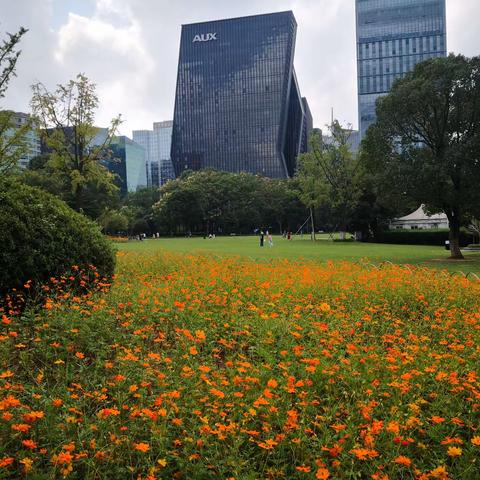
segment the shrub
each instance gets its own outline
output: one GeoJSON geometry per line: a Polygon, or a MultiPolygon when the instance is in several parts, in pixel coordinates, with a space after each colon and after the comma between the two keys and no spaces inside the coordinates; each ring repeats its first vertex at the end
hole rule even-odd
{"type": "Polygon", "coordinates": [[[84,276],[79,283],[87,289],[92,278],[111,277],[115,267],[115,254],[110,242],[102,235],[98,227],[84,216],[74,211],[63,202],[45,191],[25,185],[11,179],[0,179],[0,298],[14,289],[22,291],[26,283],[32,292],[37,289],[51,278],[67,274],[73,266],[78,273],[84,270],[92,273],[92,264],[95,268],[94,275],[84,276]]]}
{"type": "MultiPolygon", "coordinates": [[[[446,229],[434,229],[422,230],[400,229],[398,230],[391,230],[380,232],[375,241],[380,243],[395,244],[428,245],[433,245],[444,246],[446,240],[449,240],[449,231],[446,229]]],[[[462,230],[460,234],[460,246],[463,247],[471,243],[471,234],[462,230]]]]}

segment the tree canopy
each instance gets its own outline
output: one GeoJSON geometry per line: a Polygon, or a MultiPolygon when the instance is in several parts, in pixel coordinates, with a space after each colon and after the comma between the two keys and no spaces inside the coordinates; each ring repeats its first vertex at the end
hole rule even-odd
{"type": "MultiPolygon", "coordinates": [[[[14,170],[20,159],[27,150],[28,146],[26,135],[31,128],[31,124],[29,120],[20,126],[15,125],[14,120],[15,116],[15,112],[7,110],[1,110],[1,103],[0,106],[0,175],[14,170]]],[[[4,39],[0,45],[0,100],[4,97],[10,81],[16,75],[15,70],[21,52],[18,48],[21,39],[28,30],[21,26],[17,33],[11,34],[7,32],[7,39],[4,39]]]]}
{"type": "Polygon", "coordinates": [[[283,180],[274,180],[245,173],[237,174],[212,170],[203,170],[196,172],[184,172],[179,178],[164,185],[161,190],[161,197],[155,208],[157,222],[162,230],[166,229],[172,233],[179,231],[203,233],[250,233],[256,228],[271,228],[277,230],[292,229],[301,224],[306,212],[298,200],[294,182],[283,180]]]}
{"type": "Polygon", "coordinates": [[[362,162],[375,177],[378,188],[387,197],[397,196],[425,205],[430,213],[443,212],[447,215],[450,227],[451,254],[453,258],[462,258],[459,246],[459,234],[461,225],[466,223],[471,216],[478,215],[480,207],[480,191],[478,187],[480,180],[480,56],[469,59],[459,55],[451,55],[446,58],[437,58],[418,64],[415,69],[394,84],[390,93],[377,101],[377,123],[371,126],[362,144],[362,162]]]}
{"type": "Polygon", "coordinates": [[[330,216],[334,218],[335,225],[334,229],[340,228],[343,232],[347,231],[362,192],[360,184],[361,176],[361,170],[356,156],[351,152],[349,142],[349,130],[342,127],[338,121],[333,121],[329,128],[331,136],[328,142],[324,140],[320,134],[314,133],[311,139],[311,151],[299,157],[298,180],[300,187],[300,198],[311,211],[313,224],[313,210],[322,207],[328,208],[330,216]]]}
{"type": "Polygon", "coordinates": [[[95,85],[82,73],[65,85],[58,85],[54,92],[49,92],[41,82],[32,86],[33,94],[31,102],[32,109],[41,129],[40,133],[50,155],[45,170],[46,175],[56,177],[58,183],[62,185],[62,191],[56,193],[77,211],[88,211],[92,199],[91,192],[113,197],[119,188],[114,185],[114,177],[101,162],[109,155],[109,146],[121,121],[119,116],[113,119],[108,128],[101,130],[95,126],[95,114],[99,104],[95,85]]]}

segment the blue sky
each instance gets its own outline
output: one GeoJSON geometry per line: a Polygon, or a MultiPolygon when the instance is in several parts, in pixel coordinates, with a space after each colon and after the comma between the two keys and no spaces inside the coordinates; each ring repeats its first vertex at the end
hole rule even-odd
{"type": "MultiPolygon", "coordinates": [[[[84,73],[96,83],[100,101],[96,124],[102,126],[120,112],[124,120],[121,132],[130,136],[132,129],[151,128],[152,122],[172,119],[181,24],[186,23],[293,9],[298,25],[295,65],[302,95],[306,96],[313,112],[315,125],[322,128],[329,122],[332,106],[339,121],[357,126],[357,116],[354,0],[201,0],[41,0],[0,0],[0,39],[6,31],[16,31],[21,24],[30,30],[22,42],[22,54],[18,64],[18,77],[12,81],[9,90],[0,107],[29,112],[30,84],[40,81],[52,89],[57,84],[66,82],[80,72],[84,73]]],[[[480,0],[447,0],[447,24],[448,50],[469,56],[480,55],[480,0]]]]}

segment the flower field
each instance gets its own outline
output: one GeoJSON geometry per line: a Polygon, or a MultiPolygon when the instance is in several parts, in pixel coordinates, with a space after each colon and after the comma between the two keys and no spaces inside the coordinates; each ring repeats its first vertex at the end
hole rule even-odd
{"type": "Polygon", "coordinates": [[[120,252],[117,277],[110,291],[79,297],[66,294],[47,300],[43,309],[18,316],[3,312],[0,323],[0,478],[145,479],[473,479],[480,479],[480,283],[431,271],[397,266],[376,268],[349,263],[319,264],[279,260],[261,264],[243,259],[168,254],[120,252]]]}

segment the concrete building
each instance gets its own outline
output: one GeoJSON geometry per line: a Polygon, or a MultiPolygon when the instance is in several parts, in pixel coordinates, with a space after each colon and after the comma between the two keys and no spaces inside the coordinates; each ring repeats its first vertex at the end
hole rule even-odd
{"type": "Polygon", "coordinates": [[[182,26],[176,93],[171,156],[174,169],[177,176],[185,169],[197,170],[207,168],[233,172],[248,172],[275,178],[286,178],[294,175],[297,155],[306,150],[306,140],[309,120],[305,111],[306,102],[302,101],[293,64],[297,24],[291,11],[192,24],[182,26]]]}
{"type": "Polygon", "coordinates": [[[375,120],[375,101],[381,96],[389,92],[396,79],[402,78],[419,63],[428,59],[446,55],[446,13],[445,0],[356,0],[357,73],[358,81],[358,104],[360,137],[363,138],[368,128],[375,120]]]}

